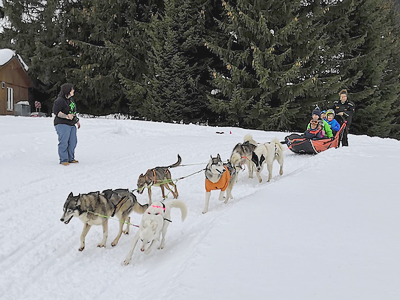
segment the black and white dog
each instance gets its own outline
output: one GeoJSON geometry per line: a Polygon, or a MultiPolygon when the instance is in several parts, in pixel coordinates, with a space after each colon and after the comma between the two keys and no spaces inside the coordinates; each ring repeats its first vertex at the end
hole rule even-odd
{"type": "Polygon", "coordinates": [[[283,168],[284,158],[283,153],[284,149],[279,140],[275,138],[273,141],[262,144],[256,147],[252,154],[252,161],[255,165],[256,173],[260,183],[262,182],[261,173],[263,169],[264,164],[266,163],[269,174],[268,177],[268,183],[272,177],[273,161],[277,160],[280,165],[280,170],[279,174],[282,175],[283,173],[283,168]]]}

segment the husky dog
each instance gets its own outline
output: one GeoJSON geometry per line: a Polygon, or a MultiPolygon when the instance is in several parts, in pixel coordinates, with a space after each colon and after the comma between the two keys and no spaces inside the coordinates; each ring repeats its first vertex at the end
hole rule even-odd
{"type": "Polygon", "coordinates": [[[263,169],[264,164],[266,163],[269,174],[268,177],[268,183],[272,177],[273,161],[277,160],[280,165],[280,170],[279,174],[282,175],[283,173],[283,166],[284,160],[283,151],[283,147],[279,141],[276,137],[273,141],[263,144],[259,144],[252,154],[252,161],[255,165],[256,173],[260,183],[262,182],[261,173],[263,169]]]}
{"type": "Polygon", "coordinates": [[[244,143],[238,143],[233,149],[231,156],[236,153],[240,156],[242,164],[246,164],[248,168],[249,172],[249,178],[253,178],[253,165],[251,162],[252,153],[257,146],[258,144],[257,142],[253,140],[252,136],[250,134],[246,134],[244,138],[244,143]]]}
{"type": "Polygon", "coordinates": [[[146,174],[141,174],[138,179],[137,184],[138,193],[142,195],[144,188],[148,187],[149,204],[153,203],[152,202],[151,197],[151,186],[156,184],[160,185],[161,190],[163,199],[165,199],[165,192],[164,187],[168,189],[172,193],[174,198],[178,198],[178,192],[176,186],[171,179],[171,174],[169,169],[179,166],[181,162],[181,158],[178,153],[178,160],[176,163],[166,167],[158,167],[151,169],[147,170],[146,174]],[[175,192],[170,189],[169,185],[174,186],[175,192]]]}
{"type": "Polygon", "coordinates": [[[132,210],[139,214],[143,214],[146,209],[148,208],[148,204],[142,205],[137,201],[136,196],[132,192],[127,189],[109,189],[102,192],[105,197],[111,201],[115,208],[115,215],[119,220],[119,232],[117,236],[111,244],[113,247],[116,246],[122,234],[129,234],[129,228],[130,218],[129,216],[132,210]],[[125,222],[126,224],[125,230],[122,229],[125,222]]]}
{"type": "MultiPolygon", "coordinates": [[[[81,194],[74,196],[72,192],[68,195],[64,205],[64,212],[60,220],[66,224],[68,224],[73,217],[79,217],[84,224],[84,227],[80,238],[81,242],[79,251],[83,251],[85,247],[85,238],[92,225],[103,225],[103,238],[98,247],[105,247],[108,234],[108,218],[113,216],[116,212],[122,222],[122,218],[125,218],[133,210],[139,213],[143,213],[147,206],[142,206],[136,201],[136,197],[131,193],[124,193],[128,196],[122,196],[115,192],[107,191],[104,194],[99,192],[93,192],[86,194],[81,194]],[[117,201],[115,206],[112,201],[117,201]]],[[[114,246],[118,243],[121,231],[113,242],[114,246]]],[[[122,224],[121,222],[120,229],[122,231],[122,224]]],[[[118,190],[122,192],[123,190],[118,190]]]]}
{"type": "Polygon", "coordinates": [[[233,199],[232,193],[232,189],[237,180],[238,171],[241,169],[241,156],[237,153],[233,153],[228,163],[223,163],[219,154],[215,157],[211,157],[206,167],[205,172],[205,183],[206,191],[205,200],[205,204],[202,214],[206,213],[208,210],[210,197],[211,195],[211,190],[221,190],[219,197],[220,201],[224,200],[225,204],[230,198],[233,199]],[[224,198],[225,191],[226,189],[226,195],[224,198]]]}
{"type": "Polygon", "coordinates": [[[132,257],[135,248],[140,238],[141,249],[140,250],[146,254],[149,254],[154,247],[157,241],[159,241],[162,235],[161,243],[157,249],[163,249],[165,244],[165,237],[170,222],[171,212],[171,208],[179,208],[181,211],[181,215],[182,223],[185,219],[187,214],[187,208],[184,202],[178,200],[174,200],[166,203],[160,202],[156,202],[148,207],[144,214],[139,228],[135,236],[129,252],[124,262],[125,265],[128,265],[132,257]]]}

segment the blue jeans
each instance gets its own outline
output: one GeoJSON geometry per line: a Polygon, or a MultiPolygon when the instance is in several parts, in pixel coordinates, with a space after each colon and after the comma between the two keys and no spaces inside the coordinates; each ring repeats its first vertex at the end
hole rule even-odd
{"type": "Polygon", "coordinates": [[[59,124],[54,126],[58,135],[58,152],[60,160],[60,163],[67,162],[71,162],[74,158],[75,149],[77,144],[77,136],[76,131],[77,131],[76,127],[64,124],[59,124]]]}

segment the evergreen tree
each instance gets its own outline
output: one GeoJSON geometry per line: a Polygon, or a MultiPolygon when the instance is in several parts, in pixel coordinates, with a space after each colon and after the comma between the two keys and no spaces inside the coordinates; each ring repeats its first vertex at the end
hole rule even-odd
{"type": "Polygon", "coordinates": [[[68,77],[79,86],[83,103],[92,114],[106,114],[118,112],[129,113],[129,101],[123,90],[123,82],[127,80],[137,80],[146,69],[144,60],[146,52],[142,29],[137,19],[143,13],[144,1],[112,1],[104,0],[94,1],[80,1],[80,5],[72,12],[72,20],[79,37],[69,42],[79,51],[75,59],[79,67],[71,70],[68,77]]]}
{"type": "Polygon", "coordinates": [[[209,97],[212,108],[226,117],[225,121],[229,124],[247,127],[275,130],[290,130],[299,126],[303,128],[312,110],[312,105],[324,95],[334,80],[328,78],[320,79],[321,72],[324,68],[321,63],[326,38],[323,33],[323,27],[318,18],[324,11],[321,6],[313,1],[257,1],[239,0],[235,3],[223,2],[227,18],[220,23],[220,27],[229,38],[228,43],[219,45],[215,40],[207,44],[213,52],[219,55],[225,64],[227,70],[213,70],[215,88],[221,93],[209,97]],[[300,120],[305,123],[299,125],[300,120]]]}
{"type": "MultiPolygon", "coordinates": [[[[397,54],[393,53],[398,47],[396,40],[393,36],[395,32],[389,17],[393,11],[387,4],[377,0],[345,0],[330,6],[328,28],[332,43],[340,43],[340,49],[333,59],[340,76],[341,88],[347,88],[349,92],[349,99],[356,104],[356,113],[352,124],[352,132],[371,135],[388,136],[393,119],[390,110],[399,93],[398,72],[398,59],[393,59],[397,54]]],[[[337,93],[339,89],[331,94],[331,99],[338,99],[337,93]]]]}
{"type": "Polygon", "coordinates": [[[202,76],[207,73],[207,68],[211,61],[207,56],[203,57],[197,55],[202,48],[204,53],[205,17],[205,7],[206,1],[198,0],[188,0],[182,1],[166,0],[164,10],[155,14],[147,31],[151,51],[147,63],[150,68],[150,72],[145,78],[141,88],[135,88],[144,94],[145,100],[141,108],[140,114],[151,120],[168,121],[198,122],[204,119],[204,109],[206,100],[205,93],[205,88],[202,82],[202,76]]]}

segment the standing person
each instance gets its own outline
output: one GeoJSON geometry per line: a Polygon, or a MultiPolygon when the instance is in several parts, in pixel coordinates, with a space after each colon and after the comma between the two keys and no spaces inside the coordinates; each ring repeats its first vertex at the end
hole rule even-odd
{"type": "Polygon", "coordinates": [[[74,89],[73,85],[69,83],[64,83],[61,87],[60,93],[54,103],[53,108],[53,112],[55,115],[54,123],[55,129],[58,135],[58,152],[61,165],[67,166],[71,163],[79,163],[75,158],[75,150],[77,143],[76,124],[79,130],[80,126],[79,118],[76,115],[76,104],[72,98],[74,95],[74,89]]]}
{"type": "MultiPolygon", "coordinates": [[[[346,127],[343,131],[343,134],[341,139],[342,141],[342,146],[348,146],[348,134],[352,120],[355,110],[355,106],[353,102],[348,101],[348,97],[347,90],[344,89],[339,92],[340,100],[335,101],[333,104],[332,108],[336,115],[335,119],[336,118],[340,125],[342,125],[346,120],[347,122],[346,127]]],[[[340,138],[339,140],[339,145],[340,143],[340,138]]]]}

